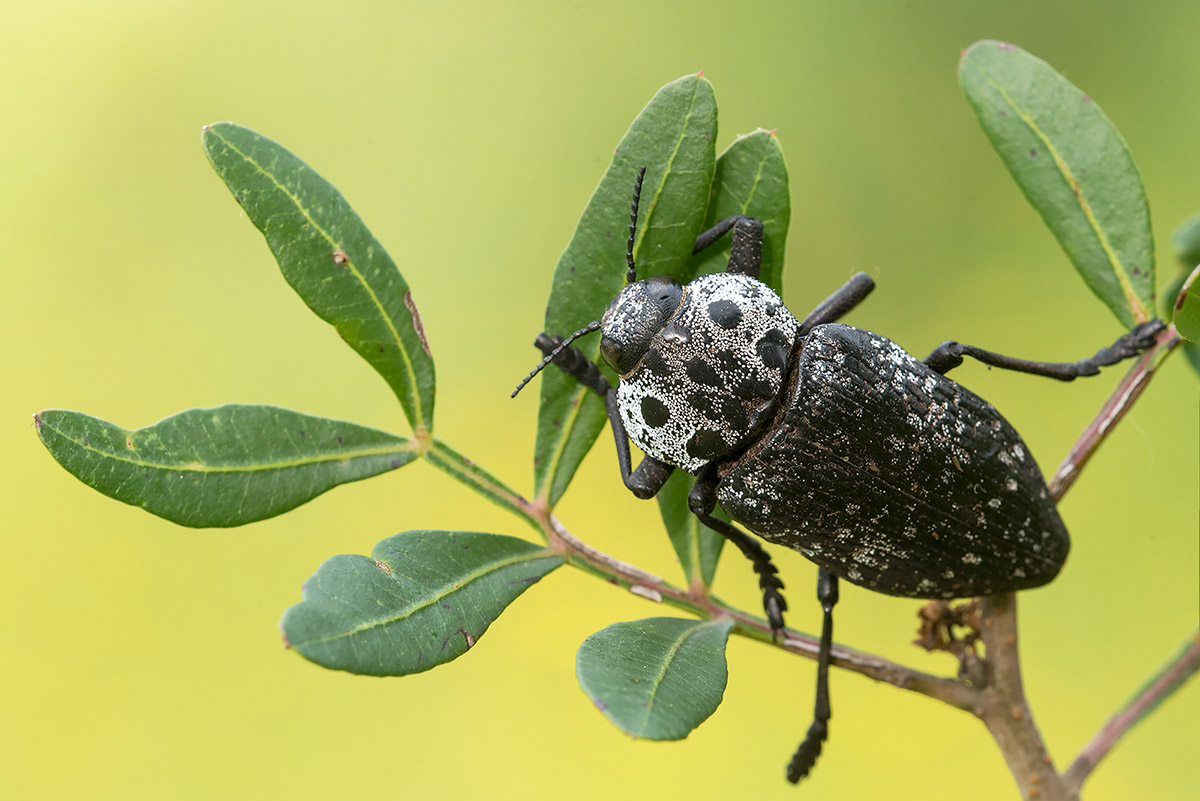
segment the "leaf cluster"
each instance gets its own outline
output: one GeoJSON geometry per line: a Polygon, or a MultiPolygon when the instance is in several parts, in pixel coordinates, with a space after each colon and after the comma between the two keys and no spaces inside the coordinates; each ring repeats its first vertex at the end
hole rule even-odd
{"type": "MultiPolygon", "coordinates": [[[[435,368],[413,293],[396,264],[335,187],[278,143],[232,122],[206,126],[202,143],[213,166],[253,224],[261,231],[287,282],[389,384],[413,431],[406,436],[272,406],[234,404],[182,412],[144,428],[129,430],[79,412],[50,409],[35,416],[39,435],[53,457],[86,485],[186,527],[237,526],[283,513],[342,483],[382,474],[422,458],[518,516],[542,537],[539,543],[493,533],[424,530],[403,532],[378,543],[370,556],[338,555],[321,565],[281,621],[285,639],[303,657],[326,667],[369,675],[403,675],[428,669],[467,653],[501,612],[529,587],[565,563],[604,573],[571,555],[551,514],[607,420],[601,400],[555,369],[542,373],[531,499],[527,499],[434,435],[435,368]]],[[[758,217],[766,228],[762,279],[780,292],[790,212],[786,162],[776,132],[761,129],[739,137],[717,155],[717,108],[712,85],[701,75],[688,75],[664,86],[639,113],[617,147],[554,272],[543,330],[564,335],[598,318],[622,285],[630,190],[639,166],[647,168],[634,253],[641,275],[669,274],[681,282],[725,268],[728,244],[692,254],[696,233],[735,213],[758,217]]],[[[1152,319],[1155,306],[1155,263],[1147,199],[1125,142],[1095,102],[1042,61],[1010,44],[981,41],[965,51],[958,72],[966,99],[1005,166],[1090,289],[1126,327],[1152,319]]],[[[648,739],[680,739],[715,711],[726,687],[725,644],[730,632],[743,633],[731,618],[706,620],[660,617],[614,624],[588,638],[578,650],[577,679],[598,708],[623,731],[648,739]]],[[[678,471],[658,496],[662,519],[680,561],[688,593],[708,597],[724,540],[687,511],[690,477],[678,471]]],[[[1181,226],[1174,239],[1185,271],[1167,299],[1180,336],[1200,338],[1200,216],[1181,226]]],[[[595,361],[600,340],[591,337],[580,346],[595,361]]]]}

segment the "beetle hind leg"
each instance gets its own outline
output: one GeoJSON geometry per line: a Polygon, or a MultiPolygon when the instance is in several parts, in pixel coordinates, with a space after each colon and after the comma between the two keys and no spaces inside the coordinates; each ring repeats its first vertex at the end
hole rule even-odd
{"type": "Polygon", "coordinates": [[[962,364],[965,355],[992,366],[1067,381],[1080,377],[1098,375],[1100,367],[1109,366],[1136,356],[1153,345],[1156,337],[1165,327],[1161,320],[1152,320],[1139,325],[1091,357],[1074,362],[1055,363],[1034,361],[1015,358],[952,341],[944,342],[926,357],[925,364],[942,375],[962,364]]]}
{"type": "Polygon", "coordinates": [[[828,678],[832,637],[832,610],[838,599],[838,578],[820,568],[818,576],[818,597],[823,609],[823,621],[818,660],[817,687],[813,721],[805,737],[794,754],[787,768],[787,780],[793,784],[797,783],[810,772],[821,752],[828,735],[828,722],[831,716],[829,695],[828,678]]]}
{"type": "Polygon", "coordinates": [[[759,585],[763,595],[763,607],[774,637],[780,637],[785,626],[783,614],[787,609],[787,603],[781,592],[784,585],[770,556],[758,541],[732,524],[712,515],[715,505],[715,483],[709,469],[699,475],[688,497],[690,509],[702,523],[723,536],[735,545],[750,560],[759,579],[759,585]]]}

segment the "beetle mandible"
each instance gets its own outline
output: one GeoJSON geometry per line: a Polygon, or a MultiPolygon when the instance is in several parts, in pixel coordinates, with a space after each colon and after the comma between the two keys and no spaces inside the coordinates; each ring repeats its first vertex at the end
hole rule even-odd
{"type": "Polygon", "coordinates": [[[624,484],[639,498],[653,498],[677,467],[697,476],[688,505],[702,523],[726,537],[750,559],[759,578],[769,625],[779,635],[787,605],[771,557],[751,535],[712,514],[718,502],[730,518],[766,540],[795,549],[818,565],[817,595],[823,611],[814,720],[787,767],[787,778],[795,784],[811,770],[827,737],[829,717],[828,667],[839,578],[887,595],[942,599],[997,594],[1040,586],[1055,578],[1068,555],[1069,539],[1042,474],[1020,436],[994,407],[944,375],[969,356],[992,366],[1068,381],[1134,356],[1149,347],[1164,325],[1156,319],[1138,326],[1090,358],[1065,363],[1029,362],[947,340],[920,361],[883,336],[835,322],[870,294],[875,284],[864,272],[856,275],[799,321],[759,279],[763,244],[762,222],[744,215],[731,216],[698,236],[692,252],[699,252],[732,231],[728,270],[681,285],[662,275],[638,281],[632,250],[645,166],[635,180],[629,230],[626,284],[601,318],[564,339],[542,333],[535,343],[547,356],[515,389],[513,396],[550,362],[605,399],[624,484]],[[616,388],[571,342],[594,331],[601,331],[601,356],[620,378],[616,388]],[[630,439],[646,454],[631,471],[630,439]]]}

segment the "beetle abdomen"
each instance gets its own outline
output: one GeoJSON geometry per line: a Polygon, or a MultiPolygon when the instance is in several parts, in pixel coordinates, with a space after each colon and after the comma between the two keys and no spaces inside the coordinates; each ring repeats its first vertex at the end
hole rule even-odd
{"type": "Polygon", "coordinates": [[[727,513],[766,539],[792,547],[836,575],[875,591],[898,596],[942,598],[984,595],[1039,586],[1054,578],[1066,558],[1070,541],[1040,471],[1017,432],[989,403],[921,363],[888,339],[850,326],[834,324],[816,326],[803,343],[775,427],[743,454],[719,468],[718,499],[727,513]]]}

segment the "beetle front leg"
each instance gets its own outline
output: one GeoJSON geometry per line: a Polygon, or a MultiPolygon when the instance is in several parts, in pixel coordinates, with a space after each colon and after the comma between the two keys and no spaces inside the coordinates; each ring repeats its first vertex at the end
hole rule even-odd
{"type": "Polygon", "coordinates": [[[697,253],[713,244],[732,229],[730,257],[726,273],[744,274],[757,280],[761,271],[763,246],[763,225],[758,219],[742,215],[735,215],[719,222],[711,228],[701,233],[695,241],[693,253],[697,253]]]}
{"type": "Polygon", "coordinates": [[[1067,381],[1080,377],[1098,375],[1100,367],[1114,365],[1126,359],[1134,357],[1153,345],[1156,336],[1165,327],[1162,321],[1157,319],[1140,324],[1118,339],[1111,345],[1098,351],[1094,356],[1074,362],[1056,363],[1025,360],[1011,357],[952,341],[944,342],[925,358],[924,363],[937,372],[944,375],[950,370],[962,364],[964,356],[970,356],[990,366],[1067,381]]]}
{"type": "MultiPolygon", "coordinates": [[[[551,362],[582,385],[604,398],[606,409],[614,437],[622,480],[630,491],[639,499],[649,499],[659,492],[674,470],[673,466],[647,455],[636,468],[631,470],[631,453],[628,438],[620,415],[615,392],[608,380],[590,360],[574,347],[568,347],[558,352],[551,362]]],[[[548,356],[555,351],[562,342],[560,338],[541,333],[534,344],[548,356]]]]}
{"type": "Polygon", "coordinates": [[[809,773],[821,753],[823,744],[828,735],[828,722],[831,716],[828,680],[832,635],[832,610],[838,599],[838,578],[822,568],[818,575],[817,594],[823,610],[823,622],[818,659],[817,687],[813,721],[804,739],[793,756],[787,770],[788,782],[795,784],[809,773]]]}
{"type": "Polygon", "coordinates": [[[758,541],[732,524],[712,515],[716,505],[716,482],[714,468],[710,465],[698,476],[688,497],[689,508],[703,524],[722,535],[739,548],[752,563],[755,571],[759,577],[759,585],[763,593],[763,606],[774,636],[779,638],[784,627],[783,612],[787,610],[787,604],[781,592],[784,586],[778,575],[778,571],[770,556],[758,541]]]}

